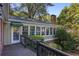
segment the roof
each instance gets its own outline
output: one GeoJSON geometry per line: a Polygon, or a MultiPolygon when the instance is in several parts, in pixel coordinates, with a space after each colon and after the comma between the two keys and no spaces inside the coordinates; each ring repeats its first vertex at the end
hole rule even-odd
{"type": "Polygon", "coordinates": [[[32,19],[24,17],[12,16],[10,16],[9,19],[14,19],[19,20],[23,21],[21,20],[25,21],[34,22],[41,23],[52,24],[50,22],[46,21],[44,21],[36,19],[32,19]]]}

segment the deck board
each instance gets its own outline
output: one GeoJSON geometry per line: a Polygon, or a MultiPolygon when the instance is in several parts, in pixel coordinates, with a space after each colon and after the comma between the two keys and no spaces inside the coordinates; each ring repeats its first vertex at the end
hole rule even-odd
{"type": "Polygon", "coordinates": [[[3,47],[2,56],[36,56],[36,53],[35,53],[27,48],[25,48],[20,44],[16,44],[12,45],[8,45],[3,47]]]}

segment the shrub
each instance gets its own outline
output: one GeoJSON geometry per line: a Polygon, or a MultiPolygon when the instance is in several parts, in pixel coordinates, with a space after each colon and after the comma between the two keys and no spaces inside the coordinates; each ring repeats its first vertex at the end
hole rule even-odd
{"type": "Polygon", "coordinates": [[[33,35],[30,37],[34,40],[43,41],[44,39],[44,37],[40,35],[33,35]]]}
{"type": "Polygon", "coordinates": [[[57,28],[56,32],[55,37],[57,37],[57,39],[55,41],[56,44],[60,46],[61,46],[62,50],[67,51],[74,50],[76,48],[76,44],[75,46],[76,42],[71,36],[68,32],[65,32],[67,31],[63,28],[57,28]]]}

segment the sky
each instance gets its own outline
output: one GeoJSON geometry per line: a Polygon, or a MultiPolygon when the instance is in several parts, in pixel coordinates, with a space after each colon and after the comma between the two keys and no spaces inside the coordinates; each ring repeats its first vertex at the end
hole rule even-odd
{"type": "Polygon", "coordinates": [[[55,3],[54,6],[51,6],[47,8],[47,12],[51,15],[53,14],[57,16],[58,17],[62,10],[65,6],[70,6],[70,3],[55,3]]]}

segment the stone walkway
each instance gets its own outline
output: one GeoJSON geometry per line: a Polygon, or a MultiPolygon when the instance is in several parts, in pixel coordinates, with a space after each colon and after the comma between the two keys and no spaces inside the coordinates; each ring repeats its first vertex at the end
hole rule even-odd
{"type": "Polygon", "coordinates": [[[4,46],[2,53],[2,56],[36,56],[36,53],[35,53],[27,48],[25,48],[20,44],[16,44],[14,45],[10,45],[4,46]]]}

